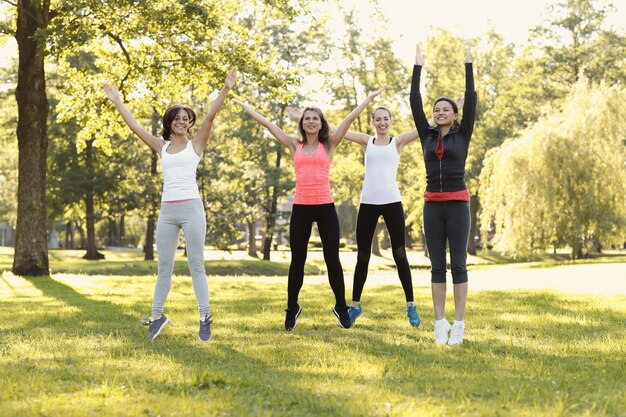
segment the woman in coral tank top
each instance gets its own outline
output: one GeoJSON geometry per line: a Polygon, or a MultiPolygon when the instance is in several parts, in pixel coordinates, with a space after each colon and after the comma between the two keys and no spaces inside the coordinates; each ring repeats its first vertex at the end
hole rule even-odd
{"type": "Polygon", "coordinates": [[[317,222],[318,229],[322,243],[325,262],[328,270],[329,282],[335,296],[335,305],[333,311],[341,327],[350,328],[351,324],[345,299],[345,287],[342,268],[339,257],[339,223],[330,188],[329,171],[334,151],[341,142],[350,126],[372,99],[380,93],[382,89],[369,94],[365,100],[345,118],[335,131],[331,134],[329,125],[320,109],[313,107],[305,108],[298,124],[301,138],[291,136],[243,102],[236,100],[251,117],[263,126],[291,152],[296,176],[296,184],[293,208],[290,223],[289,241],[292,255],[288,279],[288,301],[286,311],[285,328],[288,332],[295,328],[302,309],[298,303],[298,295],[303,284],[305,260],[313,222],[317,222]]]}

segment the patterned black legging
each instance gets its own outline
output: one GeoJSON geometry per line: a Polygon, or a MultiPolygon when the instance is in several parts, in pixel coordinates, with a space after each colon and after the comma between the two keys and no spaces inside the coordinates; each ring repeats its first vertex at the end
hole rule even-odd
{"type": "Polygon", "coordinates": [[[319,234],[322,242],[324,259],[327,267],[329,282],[335,296],[337,308],[346,306],[344,277],[339,255],[339,240],[340,234],[339,223],[334,203],[311,205],[294,204],[290,222],[290,235],[291,261],[288,279],[288,307],[295,307],[298,301],[298,295],[303,284],[305,263],[307,255],[307,250],[313,222],[317,222],[319,234]]]}
{"type": "Polygon", "coordinates": [[[406,302],[414,301],[411,273],[405,249],[405,220],[403,207],[401,202],[379,205],[361,204],[358,211],[356,231],[358,252],[357,263],[354,274],[353,295],[352,301],[359,301],[367,276],[373,237],[379,217],[382,215],[388,230],[391,242],[393,256],[396,264],[398,273],[405,294],[406,302]]]}

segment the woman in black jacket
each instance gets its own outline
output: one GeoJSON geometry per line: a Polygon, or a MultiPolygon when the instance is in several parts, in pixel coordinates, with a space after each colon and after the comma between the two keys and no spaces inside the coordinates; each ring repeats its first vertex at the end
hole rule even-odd
{"type": "Polygon", "coordinates": [[[434,126],[430,125],[424,112],[422,98],[420,92],[420,77],[425,58],[417,45],[416,57],[411,86],[410,102],[415,124],[420,137],[426,170],[427,181],[423,217],[425,239],[431,262],[431,284],[436,321],[434,329],[437,344],[457,345],[462,343],[464,332],[464,315],[468,291],[466,261],[470,224],[469,193],[464,182],[465,164],[475,119],[477,99],[474,85],[471,50],[468,48],[465,56],[466,88],[464,99],[462,121],[458,122],[458,107],[454,100],[447,97],[441,97],[436,100],[433,109],[434,126]],[[454,287],[455,319],[452,326],[445,318],[446,282],[446,243],[449,243],[451,270],[454,287]]]}

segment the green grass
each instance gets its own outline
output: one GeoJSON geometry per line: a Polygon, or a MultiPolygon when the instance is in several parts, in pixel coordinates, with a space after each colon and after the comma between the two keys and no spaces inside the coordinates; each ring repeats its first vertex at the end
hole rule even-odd
{"type": "Polygon", "coordinates": [[[354,329],[340,329],[332,312],[333,299],[328,284],[305,283],[300,298],[304,310],[293,334],[282,330],[287,285],[284,278],[209,277],[215,338],[206,345],[197,341],[197,321],[193,291],[189,277],[176,277],[166,308],[172,322],[154,342],[146,341],[147,329],[137,323],[150,309],[154,276],[57,274],[42,278],[21,278],[4,271],[0,281],[0,416],[469,416],[625,416],[626,392],[624,387],[626,332],[626,296],[598,297],[549,291],[474,291],[470,295],[465,344],[458,347],[437,346],[433,344],[430,290],[426,287],[415,287],[416,301],[425,324],[419,329],[410,328],[404,314],[402,289],[397,285],[366,287],[363,299],[365,310],[354,329]]]}
{"type": "MultiPolygon", "coordinates": [[[[143,261],[143,252],[134,250],[103,250],[106,259],[96,261],[83,259],[84,250],[49,250],[50,273],[59,273],[121,275],[156,275],[157,269],[157,261],[143,261]]],[[[206,274],[219,276],[226,275],[281,276],[286,276],[289,269],[289,263],[286,259],[280,262],[274,261],[263,261],[248,257],[244,259],[228,259],[228,252],[223,252],[218,256],[211,253],[212,259],[205,260],[206,274]]],[[[11,270],[13,259],[13,248],[0,248],[0,271],[11,270]]],[[[186,259],[183,255],[183,251],[179,250],[175,261],[174,274],[179,275],[189,274],[186,259]]],[[[323,262],[315,261],[306,263],[305,274],[316,275],[322,273],[323,262]]]]}
{"type": "MultiPolygon", "coordinates": [[[[50,273],[59,273],[117,275],[156,275],[157,261],[143,261],[143,252],[136,250],[101,250],[105,255],[105,260],[91,261],[83,259],[84,250],[49,250],[50,273]]],[[[230,252],[205,250],[205,267],[208,275],[223,276],[286,276],[289,268],[290,255],[288,251],[274,251],[271,255],[272,261],[264,261],[247,256],[245,251],[236,251],[230,252]]],[[[609,250],[601,255],[596,255],[592,258],[574,261],[569,260],[564,250],[556,254],[551,253],[524,259],[516,259],[488,251],[483,251],[477,256],[468,256],[468,266],[475,269],[515,263],[524,263],[530,268],[538,268],[595,263],[626,263],[626,251],[609,250]]],[[[326,270],[321,251],[316,249],[309,251],[305,268],[306,275],[315,275],[324,274],[326,270]]],[[[395,271],[395,264],[391,251],[385,250],[382,257],[372,256],[369,265],[369,271],[395,271]]],[[[412,250],[407,252],[411,268],[415,270],[430,270],[430,262],[421,251],[412,250]]],[[[343,249],[340,254],[346,276],[352,272],[356,263],[357,252],[343,249]]],[[[0,271],[11,271],[13,258],[13,248],[0,247],[0,271]]],[[[182,250],[178,250],[174,271],[175,275],[185,275],[189,273],[182,250]]]]}

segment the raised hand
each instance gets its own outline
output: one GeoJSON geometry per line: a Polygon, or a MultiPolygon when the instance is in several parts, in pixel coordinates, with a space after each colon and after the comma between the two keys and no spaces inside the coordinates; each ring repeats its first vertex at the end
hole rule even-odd
{"type": "Polygon", "coordinates": [[[117,89],[113,86],[106,82],[104,82],[103,85],[103,89],[107,97],[112,101],[119,99],[119,93],[117,89]]]}
{"type": "Polygon", "coordinates": [[[302,110],[299,108],[291,106],[287,106],[285,109],[288,114],[295,119],[300,119],[302,116],[302,110]]]}
{"type": "Polygon", "coordinates": [[[231,89],[233,88],[237,78],[237,67],[233,67],[228,74],[226,78],[224,83],[227,88],[231,89]]]}
{"type": "Polygon", "coordinates": [[[422,66],[424,65],[424,56],[421,52],[420,49],[419,44],[416,44],[416,52],[415,65],[422,66]]]}
{"type": "Polygon", "coordinates": [[[466,49],[466,52],[464,60],[465,63],[472,63],[472,57],[471,50],[471,46],[468,45],[466,49]]]}
{"type": "Polygon", "coordinates": [[[381,93],[384,89],[384,87],[377,90],[373,91],[368,94],[367,98],[371,100],[372,99],[381,93]]]}

